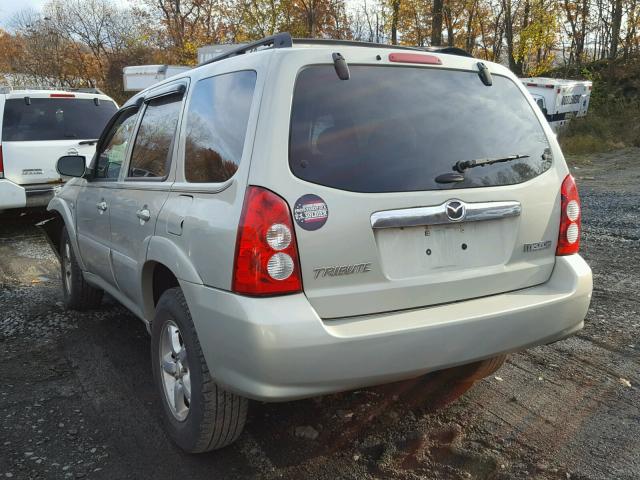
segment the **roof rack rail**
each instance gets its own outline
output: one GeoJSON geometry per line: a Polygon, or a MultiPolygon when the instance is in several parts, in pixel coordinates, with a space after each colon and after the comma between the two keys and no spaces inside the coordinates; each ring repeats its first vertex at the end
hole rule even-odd
{"type": "Polygon", "coordinates": [[[4,85],[0,83],[0,93],[5,94],[18,90],[47,91],[55,91],[72,92],[94,94],[106,95],[103,91],[95,87],[81,87],[77,88],[57,86],[46,87],[42,86],[22,85],[14,86],[7,82],[8,83],[4,85]]]}
{"type": "Polygon", "coordinates": [[[247,53],[253,50],[256,50],[261,47],[284,48],[292,47],[292,37],[287,31],[266,37],[260,40],[239,46],[223,54],[206,61],[199,65],[200,66],[210,64],[222,60],[247,53]]]}
{"type": "Polygon", "coordinates": [[[352,46],[378,48],[388,48],[417,51],[422,51],[424,48],[404,45],[393,45],[371,42],[350,40],[334,39],[312,38],[294,38],[292,42],[298,44],[321,45],[333,45],[352,46]]]}
{"type": "Polygon", "coordinates": [[[471,57],[473,56],[462,49],[454,47],[424,47],[401,45],[393,45],[370,42],[347,40],[324,39],[320,38],[292,38],[289,32],[281,32],[250,43],[238,45],[238,46],[198,65],[198,67],[258,50],[260,47],[283,48],[291,48],[294,43],[298,44],[321,45],[335,45],[380,48],[387,48],[403,50],[432,52],[450,54],[471,57]]]}
{"type": "Polygon", "coordinates": [[[384,48],[404,50],[418,51],[440,53],[456,55],[469,57],[473,57],[471,54],[462,49],[456,47],[442,46],[422,46],[394,45],[371,42],[348,40],[325,39],[317,38],[310,39],[308,38],[293,38],[293,44],[326,45],[333,45],[352,46],[376,48],[384,48]]]}

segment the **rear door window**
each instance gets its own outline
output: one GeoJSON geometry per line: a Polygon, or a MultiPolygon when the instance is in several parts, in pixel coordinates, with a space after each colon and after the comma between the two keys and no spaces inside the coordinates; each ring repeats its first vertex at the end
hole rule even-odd
{"type": "Polygon", "coordinates": [[[117,109],[112,101],[88,99],[68,98],[22,98],[6,100],[4,109],[2,129],[2,141],[45,141],[52,140],[97,139],[105,126],[117,109]]]}
{"type": "Polygon", "coordinates": [[[493,86],[485,86],[475,72],[427,68],[351,65],[351,80],[343,81],[338,78],[332,65],[309,66],[299,73],[295,87],[292,106],[289,157],[290,168],[297,177],[310,182],[354,192],[400,192],[507,185],[524,182],[546,171],[551,164],[548,140],[532,108],[514,82],[505,77],[493,75],[493,86]],[[464,182],[441,184],[434,181],[437,176],[451,172],[457,161],[504,157],[514,155],[528,155],[524,159],[467,169],[464,182]]]}
{"type": "Polygon", "coordinates": [[[231,178],[238,168],[242,156],[248,121],[256,83],[256,71],[241,71],[203,79],[196,84],[187,112],[185,159],[185,177],[188,182],[222,182],[231,178]]]}
{"type": "Polygon", "coordinates": [[[182,97],[177,95],[168,95],[149,101],[143,114],[133,147],[127,177],[138,179],[163,179],[167,177],[169,170],[174,140],[182,103],[182,97]]]}

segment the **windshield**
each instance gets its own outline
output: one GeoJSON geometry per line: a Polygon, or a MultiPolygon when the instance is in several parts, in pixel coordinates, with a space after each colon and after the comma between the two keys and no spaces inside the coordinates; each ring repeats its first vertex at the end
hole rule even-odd
{"type": "Polygon", "coordinates": [[[548,141],[531,107],[515,83],[505,77],[493,75],[493,86],[485,86],[475,72],[425,68],[350,65],[351,77],[347,82],[339,79],[332,65],[309,66],[300,72],[295,86],[292,109],[289,162],[292,172],[301,179],[327,186],[357,192],[395,192],[477,187],[515,184],[531,179],[548,169],[551,165],[548,141]],[[454,184],[440,184],[434,181],[438,175],[451,171],[456,162],[484,158],[497,158],[519,155],[524,157],[509,162],[486,165],[466,171],[464,181],[454,184]]]}
{"type": "Polygon", "coordinates": [[[2,128],[2,141],[33,141],[87,139],[97,139],[108,121],[117,109],[112,101],[101,101],[96,103],[93,99],[53,98],[30,98],[29,105],[23,98],[18,99],[8,99],[5,104],[2,128]]]}

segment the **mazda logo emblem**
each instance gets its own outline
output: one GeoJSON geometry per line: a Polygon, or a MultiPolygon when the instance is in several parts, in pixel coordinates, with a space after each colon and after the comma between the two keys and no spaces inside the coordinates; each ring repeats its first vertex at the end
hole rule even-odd
{"type": "Polygon", "coordinates": [[[456,200],[449,200],[445,205],[445,212],[447,216],[450,221],[455,222],[460,221],[464,219],[466,214],[466,208],[464,203],[460,201],[456,200]]]}

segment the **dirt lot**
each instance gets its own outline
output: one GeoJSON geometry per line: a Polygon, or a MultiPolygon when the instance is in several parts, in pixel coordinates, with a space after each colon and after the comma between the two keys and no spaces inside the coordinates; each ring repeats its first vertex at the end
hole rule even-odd
{"type": "Polygon", "coordinates": [[[581,190],[584,212],[583,253],[594,270],[595,293],[584,331],[571,339],[512,356],[496,376],[477,383],[473,390],[446,393],[446,378],[438,375],[414,382],[296,402],[277,404],[254,404],[246,432],[235,445],[218,452],[194,457],[181,453],[165,436],[160,421],[160,410],[151,379],[148,336],[142,324],[109,298],[97,312],[78,314],[62,309],[57,261],[33,223],[34,217],[0,218],[0,346],[3,360],[0,364],[0,478],[290,478],[403,478],[443,478],[640,479],[640,258],[640,148],[572,160],[581,190]],[[297,436],[306,425],[307,436],[297,436]]]}

